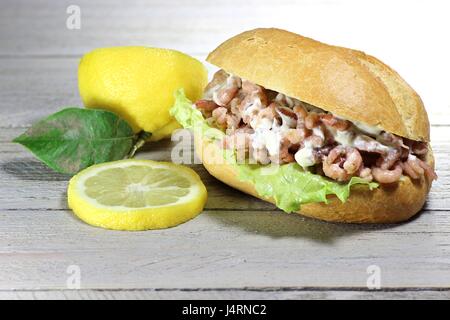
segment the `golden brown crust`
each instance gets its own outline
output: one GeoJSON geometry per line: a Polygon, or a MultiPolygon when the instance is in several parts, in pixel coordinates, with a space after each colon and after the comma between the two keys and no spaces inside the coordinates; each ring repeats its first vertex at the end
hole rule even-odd
{"type": "Polygon", "coordinates": [[[377,59],[359,51],[328,45],[290,32],[278,29],[254,29],[240,34],[224,42],[208,56],[207,61],[231,73],[273,90],[280,92],[349,119],[359,121],[371,125],[376,125],[385,130],[410,139],[429,142],[429,126],[428,117],[420,97],[397,73],[377,59]]]}
{"type": "MultiPolygon", "coordinates": [[[[372,191],[363,186],[353,186],[349,199],[344,203],[335,197],[329,197],[329,204],[315,203],[303,205],[298,213],[307,216],[327,221],[353,223],[393,223],[407,220],[421,210],[431,186],[431,181],[423,176],[418,182],[405,177],[402,181],[391,186],[382,186],[372,191]]],[[[214,143],[197,136],[195,138],[196,151],[204,166],[210,174],[225,183],[241,191],[274,204],[274,199],[267,199],[258,195],[252,183],[240,181],[235,167],[224,162],[220,148],[214,143]]],[[[429,148],[427,163],[434,167],[433,152],[429,148]]]]}

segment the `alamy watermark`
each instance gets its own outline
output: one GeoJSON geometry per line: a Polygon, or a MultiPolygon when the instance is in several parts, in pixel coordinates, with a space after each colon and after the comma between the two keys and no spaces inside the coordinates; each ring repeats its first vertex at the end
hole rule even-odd
{"type": "Polygon", "coordinates": [[[66,280],[66,285],[67,289],[80,289],[81,287],[81,268],[77,265],[69,265],[66,270],[66,272],[68,276],[66,280]]]}
{"type": "MultiPolygon", "coordinates": [[[[192,129],[193,130],[181,129],[175,130],[172,134],[171,139],[175,144],[171,151],[171,160],[173,163],[186,165],[203,163],[215,165],[225,165],[229,164],[230,159],[237,164],[261,164],[260,159],[256,159],[252,155],[268,151],[264,148],[260,149],[255,149],[250,141],[248,133],[237,133],[232,131],[223,133],[214,128],[205,129],[200,126],[192,129]],[[197,137],[194,140],[193,136],[197,137]]],[[[264,165],[261,169],[261,175],[268,175],[277,174],[281,162],[280,157],[280,151],[275,151],[273,155],[265,154],[266,163],[262,163],[264,165]]]]}
{"type": "Polygon", "coordinates": [[[377,265],[371,265],[367,267],[366,271],[369,276],[367,277],[366,284],[368,289],[373,290],[377,290],[381,289],[381,268],[377,265]]]}
{"type": "Polygon", "coordinates": [[[80,6],[76,5],[71,5],[66,8],[66,12],[68,16],[66,20],[66,28],[70,30],[77,30],[81,29],[81,10],[80,6]]]}

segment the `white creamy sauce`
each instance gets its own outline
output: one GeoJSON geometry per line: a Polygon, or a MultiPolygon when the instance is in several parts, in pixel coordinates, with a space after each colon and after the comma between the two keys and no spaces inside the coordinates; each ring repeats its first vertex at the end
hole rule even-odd
{"type": "Polygon", "coordinates": [[[384,130],[376,126],[369,125],[359,121],[354,120],[350,120],[344,117],[335,115],[333,115],[337,118],[351,122],[357,129],[363,133],[373,136],[377,136],[384,130]]]}
{"type": "Polygon", "coordinates": [[[368,125],[358,121],[352,121],[353,124],[361,131],[370,135],[375,136],[379,135],[383,130],[378,127],[379,126],[374,126],[368,125]]]}
{"type": "Polygon", "coordinates": [[[265,135],[266,130],[262,129],[255,129],[255,131],[252,135],[251,133],[251,138],[252,148],[255,149],[260,149],[264,148],[266,144],[265,142],[265,138],[264,133],[265,135]]]}
{"type": "Polygon", "coordinates": [[[270,156],[275,156],[279,154],[280,147],[281,141],[281,133],[278,131],[271,130],[266,133],[266,137],[265,141],[266,147],[270,156]]]}
{"type": "Polygon", "coordinates": [[[352,145],[351,146],[356,148],[359,149],[367,150],[369,152],[388,152],[391,148],[382,144],[379,142],[367,136],[359,135],[357,135],[353,141],[352,145]]]}
{"type": "Polygon", "coordinates": [[[260,129],[269,130],[272,128],[272,124],[273,124],[271,120],[267,118],[262,118],[257,121],[252,119],[250,123],[252,128],[256,128],[260,129]]]}
{"type": "Polygon", "coordinates": [[[217,93],[218,91],[221,87],[221,85],[215,85],[215,86],[209,89],[204,95],[204,99],[210,99],[215,100],[217,97],[217,93]]]}
{"type": "Polygon", "coordinates": [[[334,129],[329,131],[333,134],[333,136],[335,141],[342,145],[347,147],[351,147],[353,146],[354,138],[354,134],[353,132],[349,130],[345,131],[342,131],[334,129]]]}
{"type": "MultiPolygon", "coordinates": [[[[255,129],[255,133],[251,135],[252,145],[253,149],[259,149],[266,148],[270,156],[278,156],[280,149],[282,137],[285,132],[290,129],[290,125],[292,125],[287,119],[283,120],[280,126],[275,119],[269,126],[270,119],[261,119],[255,123],[257,127],[252,127],[255,129]]],[[[284,114],[283,117],[288,118],[284,114]]]]}
{"type": "Polygon", "coordinates": [[[263,127],[256,128],[254,133],[251,135],[252,147],[254,149],[261,149],[266,148],[270,156],[274,156],[278,155],[281,143],[282,136],[281,131],[281,127],[272,125],[272,129],[269,130],[263,127]]]}
{"type": "Polygon", "coordinates": [[[362,130],[358,126],[354,125],[354,127],[344,131],[337,130],[331,127],[327,127],[328,131],[333,135],[335,141],[343,146],[366,150],[370,152],[388,152],[391,148],[383,144],[376,140],[377,136],[383,131],[376,128],[367,126],[370,129],[362,130]],[[370,137],[365,134],[369,134],[369,130],[371,135],[375,136],[375,138],[370,137]]]}
{"type": "Polygon", "coordinates": [[[325,136],[323,131],[320,127],[316,127],[312,129],[313,133],[313,135],[317,136],[324,140],[325,138],[325,136]]]}
{"type": "Polygon", "coordinates": [[[243,118],[247,118],[246,117],[250,118],[250,126],[255,129],[260,125],[257,117],[256,116],[258,112],[262,109],[262,104],[260,98],[256,97],[253,102],[245,106],[243,112],[243,118]]]}
{"type": "Polygon", "coordinates": [[[296,161],[299,165],[305,169],[314,165],[315,163],[313,155],[313,148],[310,142],[306,141],[303,148],[299,149],[295,154],[294,157],[296,161]]]}

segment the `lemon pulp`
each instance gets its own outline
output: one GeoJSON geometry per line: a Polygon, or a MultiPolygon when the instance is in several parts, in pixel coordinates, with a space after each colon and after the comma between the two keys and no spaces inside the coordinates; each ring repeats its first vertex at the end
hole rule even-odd
{"type": "Polygon", "coordinates": [[[201,212],[206,201],[206,189],[197,174],[192,170],[186,167],[169,163],[146,160],[122,160],[93,166],[82,171],[71,179],[68,190],[68,198],[69,206],[80,219],[92,225],[110,229],[127,230],[141,230],[165,228],[177,225],[194,217],[201,212]]]}

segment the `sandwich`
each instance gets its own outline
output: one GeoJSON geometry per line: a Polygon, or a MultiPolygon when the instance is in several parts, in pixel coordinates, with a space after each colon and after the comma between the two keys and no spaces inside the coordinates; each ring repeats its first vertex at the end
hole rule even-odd
{"type": "Polygon", "coordinates": [[[209,173],[226,184],[253,196],[275,204],[280,209],[327,221],[354,223],[393,223],[409,219],[422,208],[432,183],[436,178],[433,154],[430,144],[430,127],[427,113],[419,96],[395,71],[379,60],[360,51],[328,45],[284,30],[269,28],[244,32],[226,41],[208,55],[207,61],[220,68],[205,89],[203,98],[193,103],[186,99],[181,90],[176,93],[176,102],[171,112],[182,126],[193,130],[196,152],[209,173]]]}

